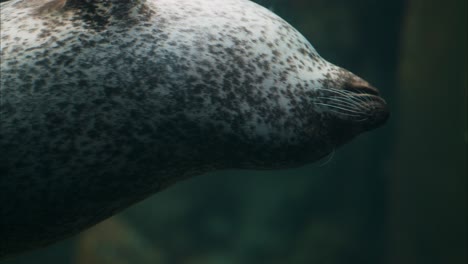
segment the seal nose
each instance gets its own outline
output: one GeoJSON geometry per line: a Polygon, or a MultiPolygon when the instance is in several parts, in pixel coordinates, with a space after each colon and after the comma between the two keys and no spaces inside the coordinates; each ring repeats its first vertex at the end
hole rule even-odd
{"type": "Polygon", "coordinates": [[[353,75],[344,83],[343,88],[345,90],[353,93],[358,96],[355,98],[365,98],[367,99],[361,102],[363,107],[365,108],[366,118],[365,122],[360,122],[361,129],[365,131],[371,130],[381,126],[386,123],[390,116],[390,112],[387,104],[380,94],[378,90],[366,81],[355,75],[353,75]]]}
{"type": "Polygon", "coordinates": [[[356,78],[347,82],[343,88],[346,90],[356,93],[361,94],[366,94],[378,96],[380,95],[378,90],[367,82],[361,79],[356,78]]]}

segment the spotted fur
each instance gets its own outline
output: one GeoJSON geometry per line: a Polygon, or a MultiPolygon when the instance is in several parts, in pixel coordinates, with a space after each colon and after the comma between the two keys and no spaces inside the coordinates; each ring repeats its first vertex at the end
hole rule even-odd
{"type": "Polygon", "coordinates": [[[368,84],[349,72],[325,61],[304,37],[283,20],[268,10],[246,0],[13,0],[1,4],[0,191],[0,257],[45,245],[76,233],[102,220],[174,182],[178,179],[216,169],[237,168],[280,168],[302,165],[321,158],[359,133],[382,124],[387,115],[384,101],[376,95],[356,93],[365,89],[374,91],[368,84]]]}

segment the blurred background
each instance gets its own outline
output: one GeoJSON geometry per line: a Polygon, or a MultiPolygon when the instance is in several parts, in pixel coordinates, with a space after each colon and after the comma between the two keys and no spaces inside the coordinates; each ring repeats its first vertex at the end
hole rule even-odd
{"type": "Polygon", "coordinates": [[[467,261],[467,51],[467,0],[259,0],[258,2],[281,16],[305,35],[324,58],[357,74],[379,88],[391,107],[392,116],[384,127],[363,135],[337,151],[331,160],[296,169],[270,172],[238,171],[217,172],[186,180],[138,204],[71,239],[0,263],[5,264],[45,263],[56,264],[256,264],[260,263],[323,264],[420,264],[461,264],[467,261]]]}

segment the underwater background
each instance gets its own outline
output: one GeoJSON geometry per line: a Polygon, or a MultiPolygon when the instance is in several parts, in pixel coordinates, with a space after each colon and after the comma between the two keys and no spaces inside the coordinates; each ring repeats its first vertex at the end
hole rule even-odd
{"type": "Polygon", "coordinates": [[[277,171],[232,171],[211,173],[180,182],[77,236],[51,246],[0,262],[4,264],[46,263],[51,264],[255,264],[263,263],[278,264],[420,264],[459,264],[467,262],[467,51],[467,0],[260,0],[256,1],[278,14],[303,33],[324,58],[353,72],[367,80],[379,89],[390,106],[391,118],[385,126],[359,137],[340,149],[329,159],[301,168],[277,171]]]}

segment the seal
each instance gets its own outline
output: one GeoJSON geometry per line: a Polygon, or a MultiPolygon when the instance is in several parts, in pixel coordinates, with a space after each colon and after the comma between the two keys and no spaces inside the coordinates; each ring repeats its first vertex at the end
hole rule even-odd
{"type": "Polygon", "coordinates": [[[304,37],[286,22],[265,8],[245,0],[12,0],[1,4],[1,30],[0,231],[0,256],[7,256],[43,246],[72,235],[112,215],[181,179],[209,171],[233,168],[270,169],[294,167],[318,160],[361,133],[379,127],[389,117],[387,107],[377,90],[356,75],[324,60],[304,37]]]}

